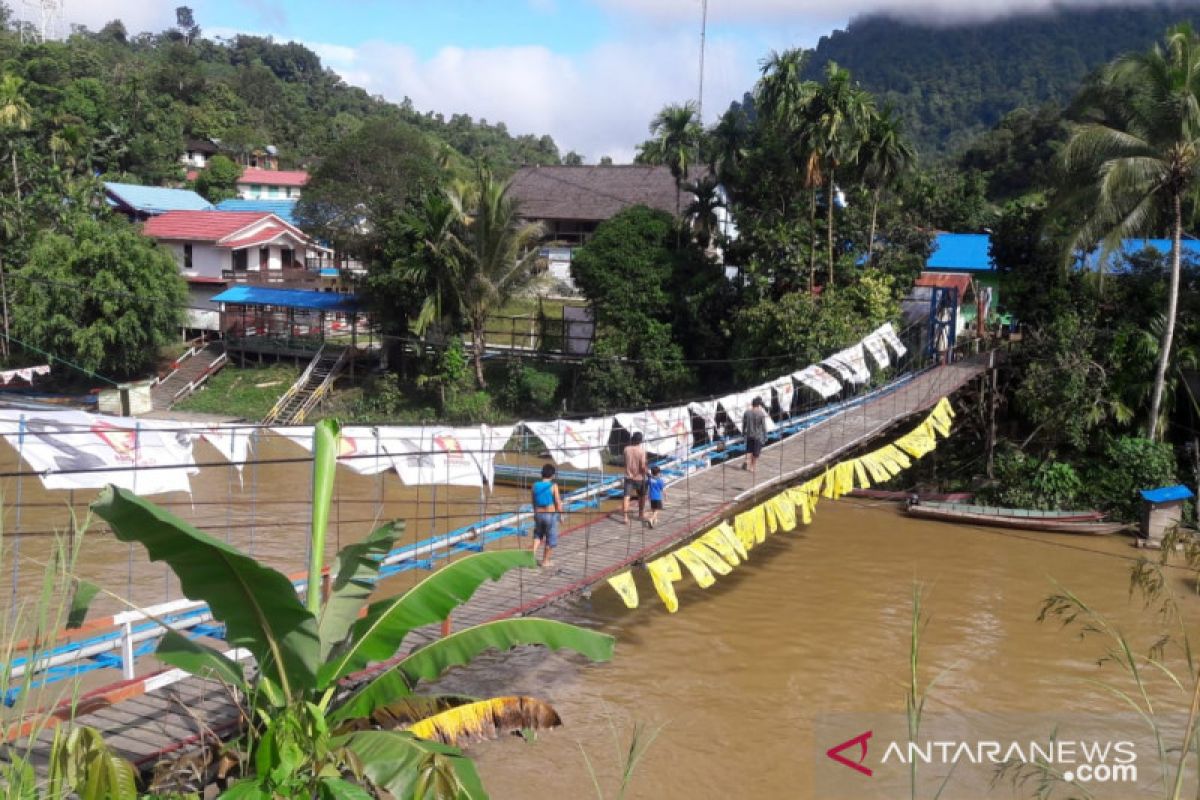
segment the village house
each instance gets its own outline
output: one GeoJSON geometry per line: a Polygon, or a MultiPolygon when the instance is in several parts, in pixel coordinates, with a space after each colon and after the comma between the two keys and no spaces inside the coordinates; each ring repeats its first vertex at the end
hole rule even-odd
{"type": "Polygon", "coordinates": [[[247,200],[295,200],[300,198],[302,188],[307,182],[309,177],[307,172],[300,170],[281,170],[246,167],[238,180],[237,187],[239,198],[247,200]]]}
{"type": "Polygon", "coordinates": [[[158,215],[171,211],[197,211],[210,210],[214,207],[199,194],[189,190],[176,189],[110,182],[104,182],[105,202],[116,212],[122,214],[134,222],[141,222],[158,215]]]}
{"type": "Polygon", "coordinates": [[[189,285],[189,327],[196,330],[217,330],[220,324],[211,298],[232,283],[250,283],[292,288],[329,289],[333,285],[317,270],[307,268],[309,258],[318,263],[329,257],[329,250],[314,242],[297,227],[271,213],[248,211],[171,211],[151,218],[143,225],[142,232],[170,249],[189,285]]]}
{"type": "Polygon", "coordinates": [[[207,168],[210,159],[218,153],[218,147],[213,141],[205,139],[191,139],[186,142],[184,151],[180,158],[181,163],[190,170],[198,170],[207,168]]]}

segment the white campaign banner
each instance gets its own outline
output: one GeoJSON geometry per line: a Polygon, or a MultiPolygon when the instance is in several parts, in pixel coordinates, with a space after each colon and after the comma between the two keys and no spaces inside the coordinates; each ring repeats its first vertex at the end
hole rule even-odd
{"type": "MultiPolygon", "coordinates": [[[[384,448],[378,434],[378,428],[366,426],[346,426],[341,428],[338,445],[337,462],[361,475],[374,475],[394,468],[392,458],[384,448]]],[[[313,453],[313,426],[288,426],[271,428],[272,432],[290,440],[310,453],[313,453]]]]}
{"type": "Polygon", "coordinates": [[[877,334],[891,347],[897,358],[903,356],[907,351],[907,349],[897,336],[892,323],[888,322],[878,328],[874,333],[877,334]]]}
{"type": "Polygon", "coordinates": [[[785,418],[790,417],[792,413],[792,406],[795,393],[795,388],[791,375],[780,378],[770,385],[775,392],[781,412],[785,418]]]}
{"type": "Polygon", "coordinates": [[[708,401],[694,401],[689,404],[688,408],[692,413],[701,418],[704,422],[706,429],[712,429],[715,425],[715,421],[718,405],[718,400],[710,400],[708,401]]]}
{"type": "Polygon", "coordinates": [[[490,426],[485,424],[480,426],[480,449],[476,452],[477,462],[489,489],[494,488],[494,468],[497,455],[503,450],[513,435],[516,425],[498,426],[490,426]]]}
{"type": "MultiPolygon", "coordinates": [[[[187,430],[160,430],[152,425],[125,418],[94,415],[72,410],[20,411],[0,409],[0,433],[32,469],[38,472],[46,489],[98,489],[110,484],[145,495],[178,491],[190,492],[190,474],[197,472],[192,454],[192,435],[187,430]]],[[[158,422],[159,427],[186,428],[175,424],[158,422]]]]}
{"type": "Polygon", "coordinates": [[[794,373],[793,377],[800,383],[808,387],[827,399],[840,392],[842,388],[840,382],[821,367],[816,365],[811,365],[801,371],[794,373]]]}
{"type": "Polygon", "coordinates": [[[566,420],[560,419],[548,422],[528,421],[521,423],[546,446],[552,460],[557,464],[568,464],[584,470],[603,468],[603,451],[609,442],[613,421],[610,417],[579,420],[566,420]]]}
{"type": "Polygon", "coordinates": [[[483,426],[468,428],[455,428],[435,426],[415,427],[380,427],[380,436],[383,448],[391,457],[392,463],[403,482],[409,485],[453,485],[482,487],[485,483],[491,484],[490,466],[486,478],[480,461],[485,441],[491,439],[490,433],[486,433],[483,426]]]}
{"type": "Polygon", "coordinates": [[[624,413],[616,415],[616,420],[630,433],[639,432],[643,434],[645,448],[648,452],[660,455],[686,455],[690,447],[692,430],[691,413],[685,405],[666,409],[649,410],[632,414],[624,413]]]}
{"type": "Polygon", "coordinates": [[[843,378],[854,383],[866,383],[870,378],[870,371],[867,365],[863,344],[861,343],[845,349],[821,362],[822,366],[829,365],[842,374],[843,378]]]}
{"type": "Polygon", "coordinates": [[[887,368],[890,364],[890,360],[887,348],[883,338],[878,332],[873,332],[864,338],[862,342],[863,346],[870,354],[879,368],[887,368]]]}

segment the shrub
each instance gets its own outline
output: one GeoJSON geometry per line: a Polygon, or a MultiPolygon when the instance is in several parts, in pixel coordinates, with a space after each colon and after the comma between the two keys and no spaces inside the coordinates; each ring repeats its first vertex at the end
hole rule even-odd
{"type": "Polygon", "coordinates": [[[497,416],[492,406],[492,398],[488,391],[482,391],[455,393],[447,397],[446,404],[446,417],[455,422],[479,423],[490,422],[497,416]]]}
{"type": "Polygon", "coordinates": [[[1103,458],[1094,465],[1089,483],[1094,493],[1093,500],[1097,505],[1108,509],[1118,519],[1132,521],[1138,518],[1140,501],[1137,490],[1177,484],[1176,463],[1172,448],[1168,444],[1135,437],[1123,437],[1109,441],[1106,445],[1103,458]]]}
{"type": "Polygon", "coordinates": [[[1052,456],[1045,460],[1033,459],[1020,452],[1012,452],[999,455],[996,462],[996,472],[1001,488],[995,491],[993,497],[1002,505],[1021,508],[1054,509],[1067,509],[1078,503],[1083,487],[1083,482],[1074,467],[1067,462],[1055,460],[1052,456]]]}
{"type": "Polygon", "coordinates": [[[505,406],[514,411],[527,411],[535,413],[544,413],[553,411],[559,388],[560,380],[556,373],[539,369],[513,361],[509,365],[501,399],[505,406]]]}

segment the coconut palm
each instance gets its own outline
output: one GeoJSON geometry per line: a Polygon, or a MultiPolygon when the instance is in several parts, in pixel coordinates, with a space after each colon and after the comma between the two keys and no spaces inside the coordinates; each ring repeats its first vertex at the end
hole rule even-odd
{"type": "Polygon", "coordinates": [[[1200,42],[1189,23],[1169,28],[1164,40],[1145,53],[1125,55],[1108,66],[1100,76],[1099,90],[1090,94],[1090,119],[1075,128],[1062,153],[1063,167],[1091,199],[1084,219],[1071,242],[1072,251],[1103,241],[1106,251],[1118,250],[1122,238],[1168,230],[1172,239],[1168,299],[1147,420],[1147,437],[1153,439],[1160,435],[1160,412],[1176,324],[1181,264],[1181,242],[1185,201],[1194,195],[1200,175],[1200,42]]]}
{"type": "Polygon", "coordinates": [[[681,209],[681,190],[683,181],[688,177],[689,169],[697,159],[700,140],[703,130],[698,119],[696,103],[689,101],[682,104],[668,104],[655,116],[650,125],[650,131],[655,143],[652,149],[669,169],[675,181],[676,193],[676,213],[678,217],[681,209]]]}
{"type": "Polygon", "coordinates": [[[412,242],[412,249],[405,259],[402,270],[403,279],[415,287],[422,300],[414,325],[417,333],[423,336],[432,327],[442,326],[458,311],[457,281],[465,254],[459,237],[465,217],[456,192],[437,191],[429,193],[413,208],[406,211],[400,224],[402,233],[406,239],[412,242]]]}
{"type": "Polygon", "coordinates": [[[872,204],[867,251],[867,267],[871,265],[874,254],[874,245],[877,228],[877,214],[883,189],[899,175],[911,166],[916,157],[914,148],[901,132],[901,123],[890,108],[885,108],[869,125],[862,154],[863,179],[873,190],[872,204]]]}
{"type": "MultiPolygon", "coordinates": [[[[460,269],[454,277],[454,290],[463,317],[471,331],[476,382],[480,388],[487,387],[482,368],[485,345],[485,329],[488,318],[534,279],[534,267],[544,229],[540,223],[529,223],[520,218],[516,202],[508,196],[509,186],[507,182],[496,180],[488,170],[482,168],[478,171],[474,211],[465,216],[462,228],[460,269]]],[[[456,198],[459,192],[451,190],[451,195],[456,198]]]]}

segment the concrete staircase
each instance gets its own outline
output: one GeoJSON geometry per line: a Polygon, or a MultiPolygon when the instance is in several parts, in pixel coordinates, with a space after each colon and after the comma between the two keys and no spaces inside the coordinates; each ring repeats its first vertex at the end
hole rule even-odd
{"type": "Polygon", "coordinates": [[[228,362],[223,342],[199,343],[190,349],[176,362],[173,370],[151,387],[151,402],[153,410],[166,410],[193,392],[228,362]]]}
{"type": "Polygon", "coordinates": [[[286,425],[301,424],[309,412],[318,405],[332,387],[336,379],[348,363],[351,351],[348,347],[327,344],[321,348],[297,381],[279,400],[264,419],[263,424],[286,425]]]}

